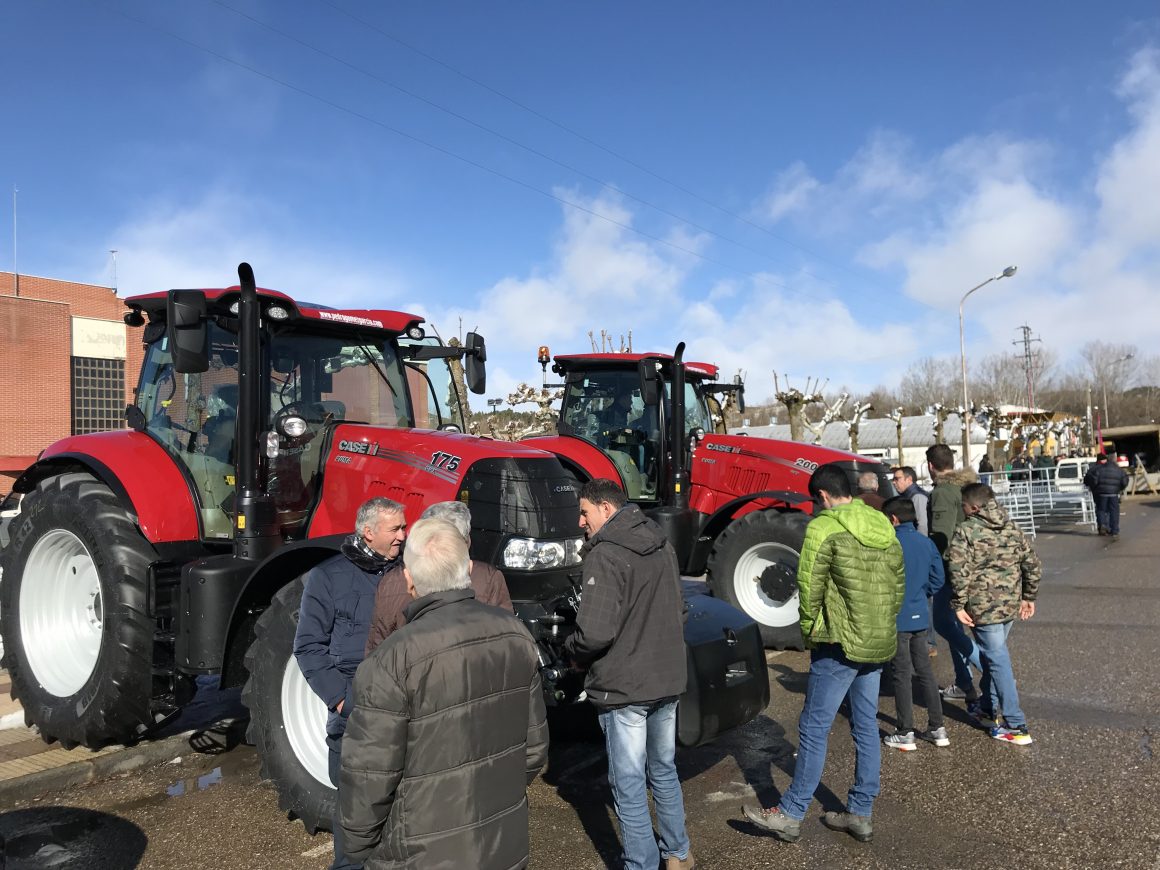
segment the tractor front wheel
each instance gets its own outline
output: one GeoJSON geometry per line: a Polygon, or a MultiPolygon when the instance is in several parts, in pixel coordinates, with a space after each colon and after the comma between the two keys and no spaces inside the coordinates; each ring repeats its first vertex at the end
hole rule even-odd
{"type": "Polygon", "coordinates": [[[798,594],[796,578],[800,553],[809,517],[798,511],[781,512],[766,510],[753,512],[734,521],[717,539],[708,564],[709,582],[714,594],[743,611],[758,623],[765,647],[775,649],[803,649],[803,642],[799,626],[798,594]]]}
{"type": "Polygon", "coordinates": [[[297,578],[278,591],[255,625],[255,639],[246,653],[245,662],[249,675],[242,692],[242,700],[251,713],[247,739],[256,746],[260,758],[262,777],[276,785],[281,808],[293,818],[301,819],[308,833],[330,829],[337,793],[329,778],[326,733],[327,710],[325,704],[311,689],[292,654],[304,584],[303,578],[297,578]]]}

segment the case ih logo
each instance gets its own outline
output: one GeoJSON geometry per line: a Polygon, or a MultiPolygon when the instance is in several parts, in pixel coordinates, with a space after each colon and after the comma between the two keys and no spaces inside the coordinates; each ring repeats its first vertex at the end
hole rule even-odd
{"type": "Polygon", "coordinates": [[[339,443],[339,449],[346,452],[373,456],[377,455],[379,451],[379,446],[377,442],[371,443],[356,441],[341,440],[339,443]]]}
{"type": "Polygon", "coordinates": [[[707,450],[725,453],[736,454],[741,452],[741,448],[732,446],[713,443],[707,443],[704,445],[707,450]]]}

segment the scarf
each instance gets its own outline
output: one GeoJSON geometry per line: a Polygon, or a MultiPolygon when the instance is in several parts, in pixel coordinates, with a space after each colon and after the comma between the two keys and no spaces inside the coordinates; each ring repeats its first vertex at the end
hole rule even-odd
{"type": "Polygon", "coordinates": [[[398,559],[391,559],[378,553],[372,549],[361,535],[356,533],[348,536],[340,548],[343,555],[360,569],[369,573],[383,574],[387,568],[393,565],[398,559]]]}

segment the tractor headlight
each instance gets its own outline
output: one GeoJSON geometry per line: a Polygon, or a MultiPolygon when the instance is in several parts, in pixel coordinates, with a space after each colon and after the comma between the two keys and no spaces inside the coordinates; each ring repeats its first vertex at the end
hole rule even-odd
{"type": "Polygon", "coordinates": [[[543,541],[531,538],[510,538],[504,549],[502,557],[504,567],[527,570],[556,568],[579,564],[582,539],[576,538],[563,541],[543,541]]]}

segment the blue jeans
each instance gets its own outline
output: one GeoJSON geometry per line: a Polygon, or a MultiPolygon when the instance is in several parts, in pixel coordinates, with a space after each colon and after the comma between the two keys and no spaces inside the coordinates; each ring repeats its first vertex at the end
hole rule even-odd
{"type": "Polygon", "coordinates": [[[1014,673],[1006,641],[1015,621],[987,625],[976,625],[973,630],[982,656],[983,674],[981,689],[984,698],[989,698],[993,715],[1001,712],[1007,728],[1016,728],[1026,726],[1026,719],[1020,706],[1014,673]]]}
{"type": "Polygon", "coordinates": [[[1098,527],[1105,529],[1112,535],[1119,535],[1120,505],[1119,495],[1105,496],[1096,495],[1095,504],[1098,527]]]}
{"type": "Polygon", "coordinates": [[[953,592],[948,582],[935,593],[932,612],[935,631],[947,641],[955,674],[955,684],[970,696],[974,695],[974,681],[970,666],[982,672],[979,649],[974,640],[969,636],[951,608],[951,599],[953,592]]]}
{"type": "Polygon", "coordinates": [[[877,719],[879,687],[883,665],[852,662],[847,660],[838,644],[822,644],[813,650],[803,709],[799,719],[799,750],[792,783],[781,799],[779,807],[783,813],[799,821],[803,819],[821,780],[830,731],[842,701],[849,694],[851,714],[851,728],[856,750],[855,781],[848,794],[847,812],[870,817],[874,800],[880,789],[880,746],[877,719]]]}
{"type": "Polygon", "coordinates": [[[605,735],[608,758],[608,775],[615,811],[620,824],[625,870],[656,870],[662,858],[686,858],[690,847],[681,788],[675,765],[677,701],[645,705],[633,705],[601,712],[598,720],[605,735]],[[647,800],[646,783],[652,792],[660,838],[660,848],[654,834],[647,800]]]}

